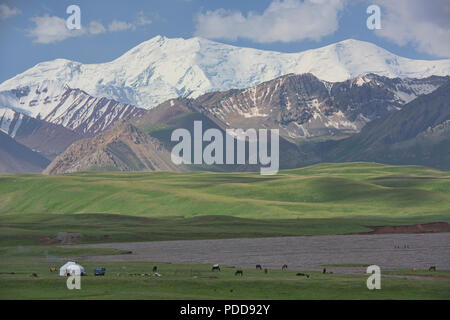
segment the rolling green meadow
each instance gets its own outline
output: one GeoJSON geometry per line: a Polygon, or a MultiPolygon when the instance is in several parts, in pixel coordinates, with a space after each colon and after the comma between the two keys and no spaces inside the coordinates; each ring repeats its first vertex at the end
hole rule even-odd
{"type": "MultiPolygon", "coordinates": [[[[298,169],[281,171],[275,176],[262,176],[258,173],[222,173],[200,172],[180,173],[158,172],[90,172],[51,176],[36,174],[0,174],[0,299],[449,299],[449,271],[441,270],[432,281],[426,271],[416,271],[428,276],[414,280],[395,276],[383,277],[383,289],[376,292],[367,290],[365,283],[366,275],[333,274],[327,275],[312,271],[310,278],[295,276],[296,271],[271,270],[267,275],[256,270],[244,270],[244,277],[235,277],[233,268],[229,267],[217,274],[211,274],[210,266],[158,263],[163,277],[131,277],[129,273],[150,273],[153,262],[109,262],[102,264],[108,269],[106,277],[92,277],[92,270],[97,264],[83,259],[91,255],[114,254],[126,254],[114,249],[82,249],[59,247],[55,237],[58,232],[75,232],[84,234],[79,243],[173,240],[341,234],[371,232],[370,226],[399,225],[433,222],[450,222],[450,173],[420,166],[393,166],[370,163],[341,163],[337,164],[321,164],[298,169]],[[88,276],[82,278],[82,290],[67,290],[64,279],[49,271],[50,266],[58,267],[71,258],[75,258],[87,269],[88,276]],[[39,275],[35,278],[30,277],[31,271],[39,275]]],[[[392,270],[393,274],[407,274],[408,270],[392,270]]]]}
{"type": "Polygon", "coordinates": [[[397,218],[419,216],[444,216],[449,212],[450,188],[450,172],[411,166],[401,167],[362,163],[323,164],[301,169],[283,171],[273,176],[262,176],[257,173],[214,173],[202,172],[180,173],[157,172],[109,173],[82,173],[52,176],[36,175],[0,175],[0,214],[46,214],[103,213],[145,217],[182,217],[187,218],[209,215],[221,215],[244,218],[263,219],[327,218],[356,216],[397,218]]]}
{"type": "Polygon", "coordinates": [[[321,164],[299,169],[282,171],[273,176],[262,176],[257,173],[216,173],[202,172],[180,173],[155,172],[109,173],[92,172],[51,176],[35,174],[0,176],[0,244],[35,244],[39,237],[52,237],[59,231],[84,233],[84,242],[99,241],[107,235],[109,241],[136,241],[306,235],[357,233],[371,231],[366,226],[411,224],[440,221],[450,222],[450,173],[419,166],[391,166],[369,163],[343,163],[339,164],[321,164]]]}

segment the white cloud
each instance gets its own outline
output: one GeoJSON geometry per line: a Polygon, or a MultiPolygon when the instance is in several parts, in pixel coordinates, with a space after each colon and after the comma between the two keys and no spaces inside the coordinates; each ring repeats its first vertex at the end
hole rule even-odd
{"type": "Polygon", "coordinates": [[[432,55],[442,57],[450,57],[450,2],[447,0],[434,0],[430,1],[414,0],[372,0],[371,2],[378,4],[381,8],[381,25],[382,29],[376,31],[376,35],[401,46],[410,45],[414,46],[417,50],[432,55]]]}
{"type": "Polygon", "coordinates": [[[153,21],[146,17],[143,11],[139,11],[138,14],[138,18],[136,24],[140,26],[148,25],[152,23],[152,22],[153,21]]]}
{"type": "Polygon", "coordinates": [[[89,29],[89,33],[94,35],[101,34],[106,32],[106,28],[103,25],[103,24],[97,21],[94,21],[90,22],[88,27],[89,29]]]}
{"type": "Polygon", "coordinates": [[[111,32],[123,31],[128,30],[133,30],[137,27],[134,24],[125,22],[124,21],[114,20],[109,24],[108,29],[111,32]]]}
{"type": "Polygon", "coordinates": [[[21,14],[21,10],[20,10],[17,8],[10,8],[8,5],[4,4],[0,4],[0,20],[4,20],[18,15],[21,14]]]}
{"type": "Polygon", "coordinates": [[[116,32],[130,30],[136,30],[138,26],[144,26],[150,24],[151,20],[146,17],[142,11],[139,11],[136,21],[131,23],[114,19],[107,27],[98,21],[91,21],[85,27],[82,20],[82,28],[79,30],[71,30],[67,29],[65,19],[55,16],[45,15],[31,18],[31,20],[34,24],[33,28],[27,30],[28,35],[33,38],[33,42],[38,43],[45,44],[62,41],[74,37],[78,37],[84,35],[97,35],[109,32],[116,32]]]}
{"type": "Polygon", "coordinates": [[[259,43],[300,41],[306,39],[318,41],[325,36],[333,34],[338,28],[339,24],[339,14],[347,0],[274,0],[262,14],[251,12],[245,15],[238,11],[232,11],[220,9],[199,14],[197,18],[196,30],[195,35],[207,38],[235,40],[239,38],[245,38],[259,43]]]}
{"type": "Polygon", "coordinates": [[[31,18],[35,25],[34,28],[28,30],[28,35],[34,38],[32,42],[46,44],[61,41],[71,37],[76,37],[81,35],[85,33],[85,29],[77,30],[71,30],[67,29],[66,24],[66,20],[56,16],[43,15],[45,16],[31,18]]]}

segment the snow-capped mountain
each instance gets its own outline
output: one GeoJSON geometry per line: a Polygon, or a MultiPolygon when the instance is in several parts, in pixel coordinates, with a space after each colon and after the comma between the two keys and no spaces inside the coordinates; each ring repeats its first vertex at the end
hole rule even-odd
{"type": "MultiPolygon", "coordinates": [[[[82,90],[71,88],[61,81],[45,80],[32,84],[18,87],[14,89],[0,92],[0,107],[5,107],[13,109],[23,115],[25,115],[51,123],[61,125],[82,135],[94,135],[107,129],[117,120],[141,114],[146,111],[128,104],[123,104],[116,101],[105,98],[92,97],[82,90]]],[[[3,121],[4,125],[8,122],[3,121]]]]}
{"type": "MultiPolygon", "coordinates": [[[[247,88],[289,73],[311,73],[322,80],[330,82],[343,81],[365,74],[372,73],[393,78],[398,77],[423,78],[433,75],[450,76],[450,59],[433,61],[413,60],[397,56],[371,43],[354,40],[347,40],[320,48],[297,53],[283,53],[236,47],[200,38],[182,39],[169,39],[161,36],[157,36],[133,48],[120,57],[110,62],[98,64],[88,64],[62,59],[42,63],[0,84],[0,91],[13,90],[25,87],[32,88],[49,80],[55,80],[55,87],[63,87],[78,88],[95,97],[104,97],[123,103],[149,109],[168,99],[182,96],[195,98],[207,92],[228,90],[234,88],[247,88]]],[[[49,104],[45,109],[49,109],[54,104],[49,104]]]]}

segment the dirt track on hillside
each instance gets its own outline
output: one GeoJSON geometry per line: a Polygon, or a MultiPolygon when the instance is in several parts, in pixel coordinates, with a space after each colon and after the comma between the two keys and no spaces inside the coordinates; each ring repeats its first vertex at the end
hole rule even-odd
{"type": "MultiPolygon", "coordinates": [[[[78,245],[74,247],[95,248],[114,248],[132,251],[133,254],[89,257],[94,261],[146,261],[180,263],[218,263],[235,267],[253,268],[257,263],[269,268],[279,268],[285,263],[292,269],[319,270],[328,264],[375,264],[385,269],[423,269],[433,265],[440,269],[450,269],[450,233],[427,233],[425,234],[389,234],[355,235],[292,237],[248,239],[204,240],[145,242],[105,244],[78,245]]],[[[339,270],[351,272],[361,268],[339,268],[339,270]]],[[[326,267],[330,270],[337,269],[332,267],[326,267]]]]}

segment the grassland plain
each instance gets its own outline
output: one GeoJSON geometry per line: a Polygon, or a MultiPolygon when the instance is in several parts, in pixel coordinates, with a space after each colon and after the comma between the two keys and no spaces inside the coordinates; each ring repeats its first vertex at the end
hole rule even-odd
{"type": "MultiPolygon", "coordinates": [[[[53,254],[44,258],[29,259],[26,252],[18,253],[15,248],[2,253],[4,256],[0,262],[0,299],[174,299],[385,299],[450,299],[448,271],[439,271],[430,276],[430,272],[423,270],[414,271],[415,278],[411,279],[411,270],[392,270],[382,277],[382,290],[369,291],[366,286],[367,274],[324,274],[312,271],[300,271],[309,274],[309,278],[296,276],[297,270],[282,271],[278,270],[270,270],[267,275],[263,271],[245,268],[243,277],[234,275],[235,268],[223,266],[221,272],[211,272],[210,265],[156,263],[152,262],[115,262],[99,263],[76,260],[86,268],[87,276],[81,279],[81,290],[67,290],[65,277],[59,277],[56,272],[48,271],[51,266],[58,267],[70,258],[62,259],[63,255],[79,254],[75,249],[60,249],[66,252],[58,251],[59,257],[53,254]],[[99,265],[106,267],[107,272],[105,277],[94,277],[92,270],[99,265]],[[151,269],[156,264],[161,277],[143,276],[143,274],[152,274],[151,269]],[[38,277],[30,277],[31,273],[36,273],[38,277]]],[[[53,249],[45,247],[32,249],[34,254],[53,249]]],[[[102,254],[98,251],[91,252],[85,250],[84,254],[102,254]]],[[[105,251],[104,254],[112,254],[105,251]]]]}
{"type": "Polygon", "coordinates": [[[390,166],[371,163],[342,163],[338,164],[321,164],[299,169],[281,171],[276,176],[262,176],[257,173],[214,173],[202,172],[180,173],[159,172],[95,173],[91,172],[53,176],[35,174],[17,175],[0,175],[0,245],[18,245],[35,244],[39,238],[52,237],[59,231],[78,232],[85,234],[82,242],[110,241],[136,241],[281,236],[339,234],[370,231],[366,226],[387,225],[401,225],[439,221],[450,222],[450,172],[415,166],[390,166]]]}

